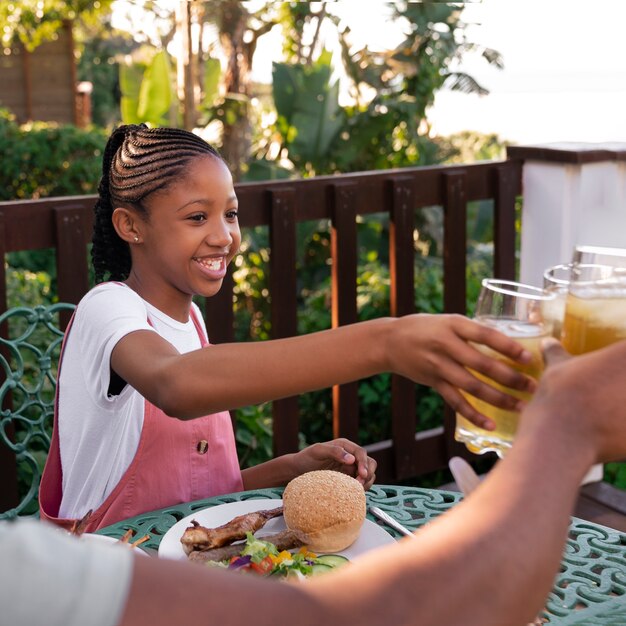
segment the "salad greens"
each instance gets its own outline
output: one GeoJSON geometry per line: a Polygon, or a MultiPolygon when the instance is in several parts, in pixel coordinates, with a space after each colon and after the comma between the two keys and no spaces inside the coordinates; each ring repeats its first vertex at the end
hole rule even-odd
{"type": "Polygon", "coordinates": [[[210,565],[236,570],[247,571],[264,576],[275,576],[279,578],[294,578],[299,579],[329,571],[348,562],[347,558],[341,555],[328,554],[319,556],[304,547],[293,553],[286,550],[279,552],[273,543],[255,537],[252,533],[248,532],[240,554],[228,560],[216,563],[210,565]]]}

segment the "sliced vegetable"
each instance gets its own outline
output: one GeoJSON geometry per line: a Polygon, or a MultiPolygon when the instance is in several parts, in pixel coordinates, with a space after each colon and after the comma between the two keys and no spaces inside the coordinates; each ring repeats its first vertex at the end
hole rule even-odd
{"type": "Polygon", "coordinates": [[[311,566],[311,575],[318,575],[327,572],[331,571],[335,568],[329,565],[317,562],[311,566]]]}
{"type": "Polygon", "coordinates": [[[326,554],[319,556],[303,547],[294,553],[284,550],[279,553],[274,544],[255,537],[252,533],[247,533],[246,542],[242,546],[241,555],[235,556],[216,565],[239,571],[249,571],[262,576],[270,576],[287,579],[301,580],[309,576],[327,572],[348,562],[347,558],[341,555],[326,554]]]}
{"type": "Polygon", "coordinates": [[[250,565],[251,561],[251,557],[248,555],[243,555],[245,556],[234,557],[230,560],[229,569],[233,569],[235,570],[244,568],[250,565]]]}
{"type": "Polygon", "coordinates": [[[316,562],[322,564],[328,565],[332,567],[338,567],[345,564],[349,562],[349,561],[345,556],[336,554],[325,554],[317,557],[316,562]]]}
{"type": "Polygon", "coordinates": [[[258,563],[252,562],[250,565],[250,569],[255,572],[259,574],[264,576],[269,574],[274,568],[274,564],[270,555],[268,555],[259,562],[258,563]]]}

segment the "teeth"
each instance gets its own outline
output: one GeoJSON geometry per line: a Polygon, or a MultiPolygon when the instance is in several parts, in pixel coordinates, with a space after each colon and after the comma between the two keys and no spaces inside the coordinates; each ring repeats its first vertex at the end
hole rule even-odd
{"type": "Polygon", "coordinates": [[[213,270],[217,270],[221,269],[223,260],[222,258],[216,259],[202,259],[196,258],[195,260],[202,265],[208,269],[213,270]]]}

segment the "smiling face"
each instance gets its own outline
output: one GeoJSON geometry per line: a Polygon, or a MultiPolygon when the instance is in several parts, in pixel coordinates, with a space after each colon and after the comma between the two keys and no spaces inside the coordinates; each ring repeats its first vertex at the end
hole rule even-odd
{"type": "Polygon", "coordinates": [[[212,156],[201,156],[190,162],[181,181],[163,191],[151,194],[144,203],[147,210],[146,217],[134,212],[137,241],[131,244],[132,266],[127,283],[145,299],[174,318],[179,319],[187,314],[192,295],[213,296],[218,292],[226,274],[227,266],[238,251],[241,240],[237,214],[237,202],[230,173],[222,160],[212,156]]]}

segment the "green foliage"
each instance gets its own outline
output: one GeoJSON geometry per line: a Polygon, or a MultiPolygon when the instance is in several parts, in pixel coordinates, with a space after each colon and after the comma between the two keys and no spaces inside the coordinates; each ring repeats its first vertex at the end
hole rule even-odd
{"type": "Polygon", "coordinates": [[[414,117],[414,102],[410,99],[401,98],[385,100],[362,109],[355,107],[346,107],[346,124],[333,145],[329,157],[328,170],[345,172],[375,170],[432,164],[440,161],[438,145],[427,136],[419,134],[411,121],[414,117]]]}
{"type": "MultiPolygon", "coordinates": [[[[59,125],[40,122],[19,127],[11,114],[0,108],[0,161],[3,166],[0,170],[0,200],[27,199],[45,197],[82,195],[95,193],[101,172],[101,160],[107,134],[103,129],[94,128],[82,130],[70,125],[59,125]]],[[[9,306],[24,304],[30,306],[55,302],[56,296],[56,272],[54,250],[28,250],[8,254],[7,283],[9,306]]]]}
{"type": "Polygon", "coordinates": [[[271,326],[269,318],[268,285],[268,273],[269,247],[268,232],[266,227],[257,227],[246,232],[240,248],[241,254],[235,261],[236,267],[234,274],[235,283],[234,290],[234,304],[236,321],[235,326],[235,336],[238,341],[269,339],[271,335],[271,326]]]}
{"type": "Polygon", "coordinates": [[[236,441],[238,456],[241,467],[248,467],[256,465],[272,458],[273,454],[272,445],[272,428],[271,403],[245,407],[235,411],[237,427],[236,432],[236,441]]]}
{"type": "Polygon", "coordinates": [[[247,168],[245,174],[239,179],[243,182],[281,180],[287,179],[293,177],[293,169],[288,169],[275,162],[260,158],[255,158],[247,163],[247,168]]]}
{"type": "Polygon", "coordinates": [[[102,129],[95,128],[82,130],[70,125],[37,122],[21,127],[16,124],[12,115],[0,109],[0,186],[0,200],[24,199],[57,196],[64,196],[95,193],[100,176],[102,153],[108,134],[102,129]]]}
{"type": "Polygon", "coordinates": [[[86,24],[93,24],[97,22],[105,15],[109,13],[113,0],[55,0],[4,0],[0,5],[0,24],[1,42],[3,46],[7,47],[11,45],[15,39],[19,40],[28,50],[32,51],[43,42],[53,39],[62,27],[65,20],[77,20],[86,24]]]}
{"type": "Polygon", "coordinates": [[[138,117],[142,120],[150,122],[154,121],[155,126],[164,121],[164,116],[168,113],[172,99],[172,80],[169,56],[165,50],[161,50],[154,55],[151,62],[146,69],[140,86],[137,113],[138,117]]]}
{"type": "Polygon", "coordinates": [[[343,125],[343,112],[338,102],[339,92],[339,81],[331,82],[330,53],[324,52],[314,65],[291,65],[280,63],[273,63],[273,90],[277,113],[277,125],[284,140],[284,146],[289,150],[290,158],[294,163],[302,168],[309,166],[316,170],[322,169],[327,159],[328,151],[343,125]]]}
{"type": "Polygon", "coordinates": [[[217,99],[219,92],[219,83],[221,75],[221,65],[219,59],[208,58],[204,64],[203,105],[206,107],[212,107],[217,99]]]}
{"type": "Polygon", "coordinates": [[[483,134],[473,131],[463,131],[437,140],[440,149],[445,163],[466,164],[479,161],[488,160],[502,160],[506,158],[506,144],[495,134],[483,134]]]}
{"type": "Polygon", "coordinates": [[[169,56],[165,50],[161,50],[154,53],[150,60],[144,61],[127,60],[120,65],[121,113],[123,123],[130,124],[147,123],[153,126],[161,126],[168,125],[170,107],[172,103],[172,74],[169,56]]]}
{"type": "Polygon", "coordinates": [[[604,466],[604,480],[618,488],[626,490],[626,462],[612,462],[614,463],[609,463],[604,466]]]}
{"type": "Polygon", "coordinates": [[[427,110],[433,104],[436,91],[444,87],[474,93],[487,92],[472,76],[455,71],[459,61],[467,52],[479,52],[488,64],[501,68],[503,60],[496,51],[473,44],[467,40],[466,25],[461,19],[462,7],[454,4],[401,2],[387,3],[388,19],[398,22],[406,38],[395,49],[381,52],[353,48],[349,27],[342,26],[339,19],[321,8],[315,14],[307,3],[281,3],[278,21],[283,29],[285,63],[274,64],[273,89],[278,116],[270,134],[264,136],[255,155],[256,159],[289,160],[301,175],[372,170],[433,164],[460,153],[456,144],[432,140],[428,135],[427,110]],[[340,107],[334,94],[338,84],[329,82],[332,74],[330,59],[324,50],[316,59],[313,55],[319,31],[317,27],[312,40],[308,34],[322,21],[327,28],[334,23],[339,40],[343,65],[350,82],[350,92],[355,101],[355,105],[340,107]],[[306,113],[302,118],[296,115],[299,106],[303,106],[306,113]]]}
{"type": "Polygon", "coordinates": [[[310,21],[313,14],[309,2],[280,2],[279,5],[279,13],[278,20],[283,29],[283,54],[286,60],[290,63],[299,63],[302,57],[302,43],[305,27],[310,21]]]}
{"type": "Polygon", "coordinates": [[[56,296],[51,289],[51,279],[49,273],[42,271],[34,271],[17,267],[9,267],[6,268],[6,275],[8,308],[18,307],[16,306],[34,307],[38,305],[46,305],[51,304],[57,300],[56,296]]]}

